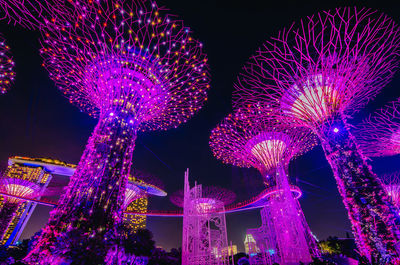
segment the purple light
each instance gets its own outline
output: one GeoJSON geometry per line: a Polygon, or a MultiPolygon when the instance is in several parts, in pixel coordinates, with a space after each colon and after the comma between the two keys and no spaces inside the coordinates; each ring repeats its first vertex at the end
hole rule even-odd
{"type": "Polygon", "coordinates": [[[263,218],[263,224],[259,231],[262,242],[266,242],[267,246],[261,247],[266,254],[268,248],[276,249],[280,245],[280,255],[273,261],[282,264],[293,264],[301,262],[311,262],[311,255],[318,251],[314,239],[310,236],[310,232],[300,207],[296,202],[286,173],[289,163],[293,158],[302,154],[313,148],[316,144],[316,138],[308,128],[291,128],[281,121],[277,112],[260,103],[250,107],[242,108],[225,118],[212,132],[210,138],[210,145],[214,155],[223,162],[243,167],[256,167],[264,177],[264,181],[271,190],[265,194],[269,197],[262,212],[268,212],[263,218]]]}
{"type": "MultiPolygon", "coordinates": [[[[164,8],[160,8],[152,1],[111,1],[83,1],[81,6],[77,6],[73,14],[79,14],[77,21],[70,27],[64,27],[65,23],[54,23],[45,27],[40,27],[43,39],[41,53],[44,59],[44,65],[59,88],[71,102],[93,117],[100,118],[91,136],[77,168],[66,190],[45,227],[36,247],[29,253],[25,260],[33,264],[58,264],[68,259],[73,262],[81,256],[64,257],[60,253],[79,251],[84,256],[92,257],[102,263],[115,239],[119,236],[117,229],[122,222],[122,209],[128,202],[136,197],[139,191],[134,187],[127,184],[131,169],[137,131],[164,130],[176,127],[190,119],[202,106],[207,99],[207,92],[209,88],[209,77],[207,59],[198,41],[192,37],[190,32],[181,20],[173,20],[164,8]],[[80,248],[67,252],[76,246],[69,234],[74,232],[80,235],[80,248]],[[124,201],[127,187],[129,198],[124,201]]],[[[147,185],[142,188],[158,192],[158,188],[147,185]]],[[[26,6],[30,7],[34,4],[27,1],[26,6]]],[[[56,10],[62,7],[56,2],[56,10]]],[[[17,11],[29,12],[28,8],[17,11]]]]}
{"type": "Polygon", "coordinates": [[[305,18],[299,23],[281,31],[277,36],[266,41],[246,65],[235,86],[234,99],[235,108],[254,106],[260,102],[273,108],[280,116],[281,121],[293,127],[301,126],[311,129],[319,138],[327,159],[331,166],[350,219],[360,253],[370,259],[374,259],[383,264],[390,262],[399,262],[400,251],[396,245],[400,240],[400,228],[396,225],[397,215],[395,208],[385,195],[384,189],[359,150],[346,122],[352,114],[357,111],[378,93],[391,80],[399,65],[400,43],[400,29],[392,19],[384,14],[365,8],[360,9],[348,7],[321,12],[305,18]],[[332,125],[337,125],[340,130],[340,137],[331,137],[332,125]]]}

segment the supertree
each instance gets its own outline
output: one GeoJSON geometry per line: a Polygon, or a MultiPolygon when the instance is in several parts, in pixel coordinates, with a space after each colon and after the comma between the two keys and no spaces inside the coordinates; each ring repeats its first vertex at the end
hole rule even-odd
{"type": "Polygon", "coordinates": [[[210,138],[210,145],[214,156],[226,163],[241,167],[253,167],[259,170],[267,187],[271,187],[279,191],[270,197],[262,213],[263,219],[268,219],[265,224],[269,224],[274,239],[268,244],[277,254],[278,259],[271,259],[270,264],[276,262],[285,264],[293,262],[310,262],[312,246],[307,241],[309,230],[308,225],[303,222],[301,209],[293,197],[288,178],[287,173],[289,163],[293,158],[306,152],[316,145],[316,138],[309,129],[300,127],[291,127],[282,122],[276,112],[261,104],[257,104],[247,108],[239,109],[234,113],[227,116],[212,132],[210,138]]]}
{"type": "Polygon", "coordinates": [[[0,191],[6,194],[11,196],[7,197],[4,197],[0,211],[0,240],[2,240],[4,234],[7,229],[9,224],[13,218],[15,213],[20,205],[24,200],[22,199],[33,199],[39,197],[42,189],[39,185],[34,182],[28,180],[17,178],[13,178],[5,175],[0,178],[0,191]]]}
{"type": "MultiPolygon", "coordinates": [[[[212,204],[217,201],[222,202],[224,206],[232,204],[236,199],[236,194],[232,191],[228,190],[228,189],[216,186],[202,186],[202,198],[199,202],[199,207],[212,211],[213,207],[212,204]]],[[[175,205],[181,208],[185,207],[184,206],[184,190],[180,190],[170,195],[170,201],[175,205]]]]}
{"type": "Polygon", "coordinates": [[[10,48],[6,43],[4,38],[0,33],[0,94],[5,94],[9,89],[14,80],[15,75],[14,68],[14,62],[12,56],[11,58],[10,48]]]}
{"type": "Polygon", "coordinates": [[[380,177],[383,183],[385,189],[387,193],[390,197],[394,205],[397,207],[398,213],[400,216],[400,173],[399,171],[388,174],[385,174],[381,176],[380,177]]]}
{"type": "Polygon", "coordinates": [[[308,17],[280,32],[277,36],[265,42],[245,66],[235,86],[234,101],[235,107],[253,105],[261,101],[279,111],[282,120],[291,125],[310,128],[319,138],[327,159],[331,166],[351,222],[354,235],[361,254],[379,261],[383,264],[399,253],[398,246],[400,231],[398,227],[399,221],[394,209],[381,184],[359,151],[352,135],[349,131],[348,119],[352,113],[358,110],[372,98],[389,82],[398,66],[400,46],[400,33],[399,28],[392,19],[384,14],[366,8],[360,9],[346,7],[318,13],[308,17]]]}
{"type": "Polygon", "coordinates": [[[390,103],[373,114],[371,115],[360,124],[356,126],[354,133],[356,138],[356,141],[360,148],[363,154],[369,157],[391,156],[400,154],[400,100],[398,100],[390,103]]]}
{"type": "Polygon", "coordinates": [[[202,44],[193,38],[189,29],[183,25],[182,21],[175,19],[153,1],[107,1],[90,2],[90,6],[75,24],[48,30],[42,28],[43,46],[41,53],[44,58],[44,65],[62,92],[82,110],[99,119],[75,172],[59,204],[51,214],[50,219],[35,247],[24,260],[33,264],[56,264],[68,261],[77,264],[83,264],[90,255],[90,261],[102,263],[107,252],[117,236],[117,227],[121,223],[122,207],[127,181],[132,163],[132,155],[138,131],[165,130],[175,127],[186,121],[199,110],[206,99],[206,93],[209,87],[209,76],[206,56],[202,50],[202,44]],[[75,245],[79,241],[79,248],[75,245]]]}

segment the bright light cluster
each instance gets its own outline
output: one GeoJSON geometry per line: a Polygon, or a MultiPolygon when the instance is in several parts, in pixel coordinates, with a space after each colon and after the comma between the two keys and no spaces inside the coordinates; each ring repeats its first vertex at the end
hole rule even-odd
{"type": "Polygon", "coordinates": [[[259,170],[264,176],[274,170],[279,164],[287,165],[292,158],[300,155],[308,151],[317,144],[316,138],[309,129],[299,127],[292,128],[281,121],[279,116],[273,110],[263,107],[259,104],[258,106],[240,109],[234,113],[227,116],[212,132],[210,138],[210,145],[214,155],[225,163],[243,167],[253,167],[259,170]]]}
{"type": "Polygon", "coordinates": [[[174,19],[152,1],[101,1],[90,3],[82,9],[80,20],[73,25],[59,26],[56,31],[52,28],[43,31],[43,47],[41,51],[45,61],[44,65],[49,70],[51,77],[70,101],[93,116],[122,115],[127,118],[129,123],[138,127],[142,130],[165,129],[176,127],[181,123],[186,121],[199,110],[207,98],[206,94],[209,87],[209,76],[206,56],[202,50],[202,44],[192,37],[190,30],[183,25],[182,21],[174,19]]]}
{"type": "Polygon", "coordinates": [[[4,37],[0,34],[0,94],[5,94],[9,89],[14,80],[15,76],[14,67],[14,62],[11,56],[10,49],[10,48],[5,42],[5,41],[4,37]]]}
{"type": "Polygon", "coordinates": [[[364,155],[370,157],[387,156],[391,156],[400,154],[400,100],[392,102],[383,108],[371,115],[359,125],[357,127],[355,131],[357,142],[364,155]]]}
{"type": "Polygon", "coordinates": [[[398,66],[400,42],[400,33],[399,28],[393,20],[387,16],[365,8],[358,10],[356,8],[346,7],[318,13],[308,17],[286,29],[280,31],[278,35],[265,42],[245,66],[235,86],[234,99],[236,106],[245,106],[262,101],[266,101],[273,106],[281,109],[283,115],[289,123],[301,125],[313,128],[318,124],[336,115],[354,112],[364,105],[372,98],[389,82],[398,66]]]}
{"type": "Polygon", "coordinates": [[[3,177],[0,181],[0,190],[5,193],[12,196],[17,196],[15,197],[11,197],[7,198],[7,201],[11,203],[17,203],[22,201],[16,197],[18,197],[30,199],[38,197],[40,194],[41,187],[35,183],[32,182],[24,179],[14,178],[3,177]]]}
{"type": "MultiPolygon", "coordinates": [[[[215,208],[211,205],[216,204],[222,202],[223,205],[228,205],[234,202],[236,198],[235,193],[227,189],[219,187],[213,186],[202,186],[202,192],[201,199],[198,203],[198,207],[202,207],[203,209],[210,208],[215,208]]],[[[170,196],[170,201],[175,205],[179,207],[183,208],[184,204],[184,194],[183,190],[179,190],[170,196]]]]}

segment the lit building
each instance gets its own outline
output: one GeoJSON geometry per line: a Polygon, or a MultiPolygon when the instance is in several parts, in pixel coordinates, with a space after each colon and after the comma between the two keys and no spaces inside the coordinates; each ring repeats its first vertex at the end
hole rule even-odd
{"type": "Polygon", "coordinates": [[[249,255],[251,253],[258,253],[259,251],[257,244],[252,234],[246,234],[244,243],[245,249],[245,253],[249,255]]]}
{"type": "MultiPolygon", "coordinates": [[[[71,177],[76,169],[76,165],[66,163],[58,160],[47,158],[32,158],[15,156],[10,158],[8,162],[9,165],[5,173],[8,177],[28,180],[39,185],[44,192],[54,175],[58,175],[71,177]]],[[[130,177],[128,182],[126,198],[130,198],[126,202],[125,211],[139,213],[146,213],[148,204],[148,195],[161,196],[168,195],[159,187],[160,183],[152,184],[151,178],[147,176],[146,181],[140,179],[146,177],[138,177],[140,178],[130,177]]],[[[3,238],[0,243],[8,246],[16,243],[30,218],[37,204],[36,202],[24,201],[18,208],[15,213],[13,218],[4,234],[3,238]]],[[[146,215],[124,214],[124,219],[133,232],[146,228],[146,215]]],[[[0,195],[0,210],[4,203],[4,197],[0,195]]],[[[41,199],[39,197],[35,199],[41,199]]]]}
{"type": "Polygon", "coordinates": [[[226,247],[221,250],[221,255],[224,256],[229,256],[236,255],[238,253],[237,249],[237,245],[230,245],[226,247]]]}
{"type": "MultiPolygon", "coordinates": [[[[124,214],[124,221],[130,228],[132,232],[136,232],[139,229],[145,229],[146,227],[146,215],[145,215],[124,214]]],[[[147,195],[143,197],[139,198],[130,203],[128,207],[127,206],[127,211],[143,213],[147,213],[148,200],[147,195]]]]}

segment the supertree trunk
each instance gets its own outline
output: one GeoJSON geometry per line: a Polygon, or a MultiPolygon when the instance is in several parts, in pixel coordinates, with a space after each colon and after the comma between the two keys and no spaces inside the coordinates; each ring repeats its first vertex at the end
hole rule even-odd
{"type": "Polygon", "coordinates": [[[66,193],[62,196],[58,205],[52,212],[48,223],[45,227],[35,247],[24,260],[32,264],[59,264],[65,262],[73,264],[103,264],[105,256],[117,240],[117,230],[122,222],[122,205],[124,198],[126,182],[129,174],[136,137],[137,127],[128,117],[120,117],[112,112],[100,119],[92,135],[89,140],[81,160],[67,188],[66,193]]]}
{"type": "Polygon", "coordinates": [[[322,124],[316,132],[320,136],[321,143],[327,159],[332,169],[341,195],[351,221],[354,235],[361,254],[371,259],[379,260],[380,264],[386,264],[392,257],[399,258],[399,247],[398,243],[400,236],[400,223],[394,207],[386,193],[381,183],[368,164],[363,156],[359,151],[353,137],[349,131],[344,118],[340,116],[336,117],[322,124]]]}
{"type": "Polygon", "coordinates": [[[5,233],[17,210],[19,206],[19,204],[17,203],[10,203],[6,201],[0,210],[0,242],[4,236],[4,232],[5,233]]]}

